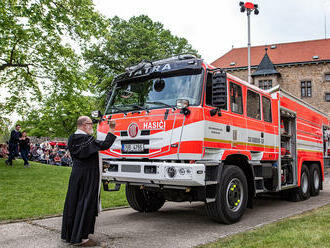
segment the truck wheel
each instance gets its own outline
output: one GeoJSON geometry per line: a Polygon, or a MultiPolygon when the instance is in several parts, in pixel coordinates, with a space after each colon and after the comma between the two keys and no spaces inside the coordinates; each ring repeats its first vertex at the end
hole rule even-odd
{"type": "Polygon", "coordinates": [[[154,212],[158,210],[164,205],[165,201],[165,199],[158,193],[145,190],[141,190],[138,186],[126,185],[126,198],[130,206],[135,210],[141,212],[154,212]]]}
{"type": "Polygon", "coordinates": [[[245,211],[247,205],[248,195],[248,187],[246,178],[243,171],[237,166],[230,165],[225,167],[222,175],[216,196],[216,201],[206,205],[206,211],[208,216],[218,222],[229,224],[234,223],[240,220],[245,211]]]}
{"type": "Polygon", "coordinates": [[[310,186],[311,188],[310,181],[310,174],[308,169],[306,165],[302,165],[301,172],[301,176],[300,181],[301,179],[300,186],[301,187],[295,188],[289,191],[289,200],[297,202],[297,201],[301,201],[306,200],[310,198],[310,186]]]}
{"type": "Polygon", "coordinates": [[[319,195],[320,187],[321,178],[320,175],[320,170],[318,165],[315,164],[311,166],[310,174],[311,178],[310,193],[311,196],[315,196],[319,195]]]}

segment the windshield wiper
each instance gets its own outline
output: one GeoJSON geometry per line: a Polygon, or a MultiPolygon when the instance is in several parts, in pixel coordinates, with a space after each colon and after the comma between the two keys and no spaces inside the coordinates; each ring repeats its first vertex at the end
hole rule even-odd
{"type": "Polygon", "coordinates": [[[138,108],[142,110],[144,110],[148,113],[149,113],[149,109],[139,105],[134,104],[130,104],[132,105],[128,105],[130,106],[138,108]]]}
{"type": "Polygon", "coordinates": [[[114,106],[111,106],[107,108],[110,109],[114,109],[121,112],[126,112],[126,111],[114,106]]]}
{"type": "Polygon", "coordinates": [[[172,108],[174,107],[172,106],[162,102],[154,101],[148,101],[144,103],[149,104],[151,104],[160,105],[172,108]]]}

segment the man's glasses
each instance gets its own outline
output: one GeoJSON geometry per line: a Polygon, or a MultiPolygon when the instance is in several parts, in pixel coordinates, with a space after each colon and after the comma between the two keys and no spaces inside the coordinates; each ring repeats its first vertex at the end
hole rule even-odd
{"type": "Polygon", "coordinates": [[[93,125],[93,123],[91,122],[86,122],[88,123],[84,123],[84,125],[93,125]]]}

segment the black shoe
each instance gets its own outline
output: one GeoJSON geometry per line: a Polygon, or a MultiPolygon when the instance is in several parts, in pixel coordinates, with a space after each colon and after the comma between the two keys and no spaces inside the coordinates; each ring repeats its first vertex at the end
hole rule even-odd
{"type": "Polygon", "coordinates": [[[5,160],[5,163],[8,167],[9,163],[8,160],[5,160]]]}

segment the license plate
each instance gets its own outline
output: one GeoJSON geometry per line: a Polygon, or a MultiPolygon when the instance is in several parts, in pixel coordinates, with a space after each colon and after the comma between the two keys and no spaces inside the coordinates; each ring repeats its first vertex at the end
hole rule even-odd
{"type": "Polygon", "coordinates": [[[122,151],[125,152],[140,152],[144,151],[144,144],[122,144],[122,151]]]}

